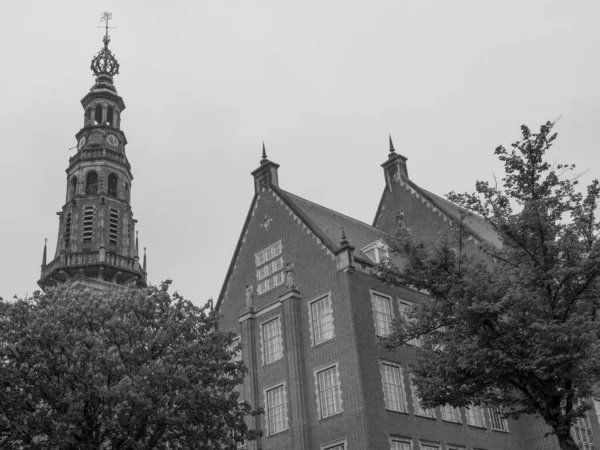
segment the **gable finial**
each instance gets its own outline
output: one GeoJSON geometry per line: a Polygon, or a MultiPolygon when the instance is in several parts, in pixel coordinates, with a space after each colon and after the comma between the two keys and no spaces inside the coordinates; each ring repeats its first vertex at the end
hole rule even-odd
{"type": "Polygon", "coordinates": [[[42,262],[42,266],[45,266],[47,263],[47,238],[45,238],[44,243],[43,258],[42,262]]]}
{"type": "Polygon", "coordinates": [[[262,155],[261,164],[265,163],[267,161],[267,157],[265,145],[264,141],[263,140],[262,147],[262,155]]]}
{"type": "Polygon", "coordinates": [[[391,136],[391,133],[389,133],[389,156],[393,156],[391,155],[395,153],[395,150],[391,136]]]}
{"type": "Polygon", "coordinates": [[[341,239],[341,243],[340,241],[341,246],[345,246],[348,245],[347,236],[346,238],[345,230],[343,226],[341,226],[341,230],[342,234],[341,239]]]}

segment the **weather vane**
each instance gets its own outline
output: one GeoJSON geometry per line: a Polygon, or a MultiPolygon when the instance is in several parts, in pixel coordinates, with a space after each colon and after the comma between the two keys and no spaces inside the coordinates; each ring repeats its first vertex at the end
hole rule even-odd
{"type": "MultiPolygon", "coordinates": [[[[111,28],[117,28],[115,27],[109,27],[108,23],[112,18],[112,13],[108,12],[103,12],[105,13],[102,13],[100,21],[103,22],[105,22],[105,26],[106,32],[105,37],[108,38],[108,29],[111,28]]],[[[100,26],[97,28],[101,28],[100,26]]]]}

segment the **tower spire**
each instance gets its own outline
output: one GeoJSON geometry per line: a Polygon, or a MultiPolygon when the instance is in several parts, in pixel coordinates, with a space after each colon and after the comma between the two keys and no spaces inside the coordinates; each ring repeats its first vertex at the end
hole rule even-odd
{"type": "Polygon", "coordinates": [[[267,157],[265,145],[264,141],[263,140],[262,147],[262,155],[261,164],[263,164],[267,161],[267,157]]]}
{"type": "Polygon", "coordinates": [[[147,264],[146,251],[146,247],[144,247],[144,251],[143,264],[143,271],[146,272],[147,270],[147,264]]]}
{"type": "Polygon", "coordinates": [[[389,157],[393,156],[393,155],[396,151],[394,147],[393,142],[391,137],[391,133],[389,133],[389,157]]]}

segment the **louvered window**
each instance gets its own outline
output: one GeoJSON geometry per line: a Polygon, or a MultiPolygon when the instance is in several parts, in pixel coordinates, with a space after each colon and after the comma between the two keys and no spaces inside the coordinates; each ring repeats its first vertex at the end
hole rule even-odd
{"type": "Polygon", "coordinates": [[[65,220],[64,231],[64,246],[67,250],[68,249],[70,245],[71,233],[71,220],[72,214],[71,216],[71,211],[69,211],[66,216],[65,220]]]}
{"type": "Polygon", "coordinates": [[[91,242],[93,237],[94,216],[95,212],[95,208],[92,204],[84,207],[83,215],[83,219],[82,242],[91,242]]]}
{"type": "Polygon", "coordinates": [[[119,211],[114,208],[110,208],[109,213],[109,244],[116,245],[118,241],[119,217],[119,211]]]}

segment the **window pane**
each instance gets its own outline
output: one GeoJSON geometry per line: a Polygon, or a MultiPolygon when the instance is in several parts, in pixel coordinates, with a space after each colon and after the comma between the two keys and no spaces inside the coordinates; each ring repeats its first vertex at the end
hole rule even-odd
{"type": "Polygon", "coordinates": [[[267,417],[269,434],[280,432],[288,428],[287,423],[287,402],[286,402],[284,386],[281,386],[267,391],[267,417]]]}
{"type": "Polygon", "coordinates": [[[411,445],[409,441],[404,441],[392,440],[392,443],[391,450],[411,450],[411,445]]]}
{"type": "Polygon", "coordinates": [[[283,349],[281,332],[280,321],[278,318],[264,324],[263,323],[262,330],[264,363],[268,364],[283,357],[283,349]]]}
{"type": "Polygon", "coordinates": [[[314,344],[318,344],[322,342],[334,338],[333,319],[330,297],[328,296],[311,304],[311,312],[314,340],[314,344]]]}
{"type": "Polygon", "coordinates": [[[317,379],[319,394],[319,398],[321,413],[321,418],[324,418],[342,411],[341,410],[341,391],[338,378],[337,367],[333,367],[317,373],[317,379]]]}
{"type": "Polygon", "coordinates": [[[400,367],[383,363],[381,365],[381,370],[383,387],[385,404],[387,409],[404,412],[406,411],[402,387],[400,367]]]}
{"type": "Polygon", "coordinates": [[[489,411],[491,423],[491,428],[495,430],[504,431],[509,431],[507,426],[506,421],[502,416],[502,412],[499,408],[495,407],[489,407],[489,411]]]}
{"type": "Polygon", "coordinates": [[[384,337],[390,334],[391,330],[392,315],[391,304],[391,298],[381,296],[373,293],[372,298],[374,316],[376,335],[384,337]]]}

